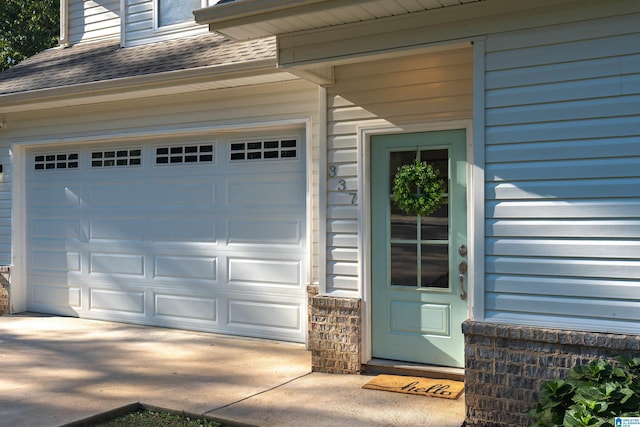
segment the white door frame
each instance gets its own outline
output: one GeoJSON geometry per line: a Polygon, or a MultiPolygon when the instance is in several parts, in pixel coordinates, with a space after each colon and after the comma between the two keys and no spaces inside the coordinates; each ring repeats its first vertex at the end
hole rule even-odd
{"type": "Polygon", "coordinates": [[[476,255],[484,252],[477,247],[482,247],[484,239],[483,219],[484,207],[474,204],[475,196],[480,190],[484,194],[482,187],[483,177],[477,175],[477,168],[474,167],[473,120],[463,120],[443,121],[408,125],[400,127],[383,120],[378,121],[359,126],[357,130],[358,144],[358,176],[362,178],[358,180],[358,209],[359,227],[358,231],[359,271],[362,282],[362,298],[363,302],[361,347],[362,363],[368,363],[372,358],[371,297],[371,249],[370,214],[371,203],[369,195],[371,184],[370,173],[371,137],[375,135],[423,132],[445,130],[466,129],[466,144],[468,189],[467,193],[468,267],[468,317],[472,316],[475,299],[481,296],[483,292],[478,292],[476,284],[481,282],[481,278],[484,273],[483,262],[476,263],[476,255]]]}

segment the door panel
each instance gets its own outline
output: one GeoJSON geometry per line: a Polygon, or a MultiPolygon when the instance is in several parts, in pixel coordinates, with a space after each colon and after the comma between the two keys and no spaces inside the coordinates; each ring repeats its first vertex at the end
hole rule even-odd
{"type": "Polygon", "coordinates": [[[460,254],[459,247],[466,244],[466,130],[446,131],[374,136],[371,141],[371,170],[372,346],[372,357],[455,367],[463,367],[463,338],[460,324],[467,318],[467,303],[461,289],[459,263],[467,259],[460,254]],[[425,217],[406,215],[394,205],[392,190],[394,176],[400,166],[412,163],[416,159],[425,161],[438,169],[445,182],[445,197],[441,207],[431,215],[425,217]]]}

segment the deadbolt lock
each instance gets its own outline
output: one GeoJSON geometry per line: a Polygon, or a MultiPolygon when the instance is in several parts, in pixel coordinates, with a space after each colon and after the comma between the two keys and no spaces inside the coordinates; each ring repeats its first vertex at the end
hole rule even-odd
{"type": "Polygon", "coordinates": [[[459,264],[459,273],[464,274],[467,272],[468,268],[467,262],[465,261],[461,261],[459,264]]]}
{"type": "Polygon", "coordinates": [[[467,246],[463,244],[459,246],[459,252],[460,256],[466,257],[467,255],[467,246]]]}

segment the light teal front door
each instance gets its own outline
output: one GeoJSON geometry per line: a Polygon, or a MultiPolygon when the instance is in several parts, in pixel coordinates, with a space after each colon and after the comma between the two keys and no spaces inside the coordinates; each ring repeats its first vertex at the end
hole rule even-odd
{"type": "Polygon", "coordinates": [[[371,257],[372,357],[451,367],[464,367],[464,342],[460,324],[467,318],[467,260],[466,193],[467,189],[466,144],[466,130],[453,130],[373,136],[371,140],[371,257]],[[417,159],[438,168],[446,184],[445,197],[440,208],[431,215],[424,217],[407,215],[394,205],[393,179],[400,166],[413,163],[417,159]]]}

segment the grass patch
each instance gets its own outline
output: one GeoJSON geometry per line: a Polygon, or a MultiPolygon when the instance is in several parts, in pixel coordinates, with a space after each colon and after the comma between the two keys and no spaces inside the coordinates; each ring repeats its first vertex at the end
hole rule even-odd
{"type": "Polygon", "coordinates": [[[142,408],[134,412],[123,415],[117,418],[99,423],[93,425],[96,427],[224,427],[223,425],[216,422],[201,418],[194,418],[185,414],[165,412],[166,411],[156,411],[142,408]]]}
{"type": "Polygon", "coordinates": [[[256,427],[249,424],[221,420],[211,417],[167,409],[148,405],[138,402],[95,415],[85,419],[67,424],[61,427],[256,427]]]}

